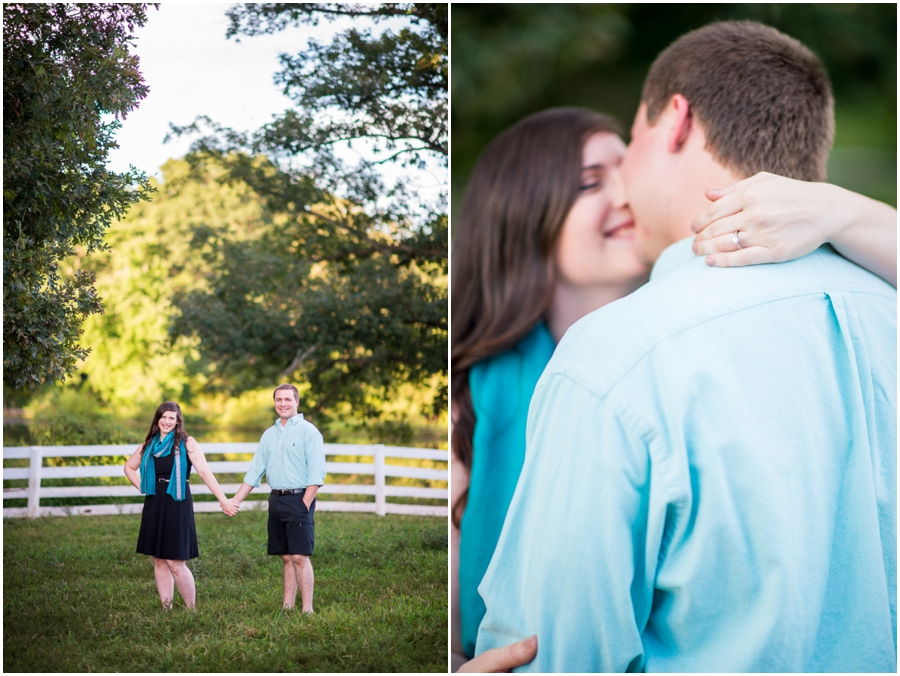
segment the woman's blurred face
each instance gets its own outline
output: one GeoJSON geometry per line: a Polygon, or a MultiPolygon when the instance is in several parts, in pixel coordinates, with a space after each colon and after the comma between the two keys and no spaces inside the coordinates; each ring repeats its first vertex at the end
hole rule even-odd
{"type": "Polygon", "coordinates": [[[162,436],[164,436],[170,432],[176,427],[177,421],[177,414],[173,411],[166,411],[161,416],[158,422],[158,425],[162,436]]]}
{"type": "Polygon", "coordinates": [[[634,221],[627,207],[616,207],[615,191],[620,189],[619,166],[626,149],[624,142],[614,133],[598,132],[588,138],[584,146],[581,180],[579,195],[566,218],[561,230],[555,252],[557,283],[575,287],[613,286],[645,279],[649,270],[636,256],[634,248],[634,221]]]}

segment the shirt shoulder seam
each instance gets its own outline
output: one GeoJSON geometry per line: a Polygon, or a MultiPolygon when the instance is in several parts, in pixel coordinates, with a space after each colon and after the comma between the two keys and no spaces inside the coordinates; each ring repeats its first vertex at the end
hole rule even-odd
{"type": "MultiPolygon", "coordinates": [[[[825,297],[832,292],[820,291],[779,297],[748,305],[693,323],[674,333],[665,336],[656,341],[642,354],[635,357],[631,366],[624,372],[606,384],[598,383],[591,378],[580,375],[577,376],[563,370],[564,365],[577,364],[577,361],[570,358],[563,358],[558,362],[551,361],[544,376],[557,375],[564,375],[579,383],[586,389],[604,398],[660,348],[675,339],[691,331],[742,311],[788,300],[810,296],[820,296],[825,297]]],[[[854,292],[883,298],[888,299],[887,295],[871,292],[854,292]]]]}

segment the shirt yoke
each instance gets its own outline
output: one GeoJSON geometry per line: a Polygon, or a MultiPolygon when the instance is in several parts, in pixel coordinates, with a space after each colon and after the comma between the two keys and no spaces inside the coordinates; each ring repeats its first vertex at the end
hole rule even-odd
{"type": "Polygon", "coordinates": [[[541,380],[557,375],[564,375],[598,396],[605,397],[615,385],[661,345],[694,328],[735,312],[786,299],[840,292],[881,297],[893,307],[897,303],[896,290],[881,279],[836,254],[830,247],[824,247],[800,259],[786,263],[732,268],[710,268],[700,256],[659,280],[649,283],[631,295],[597,310],[575,323],[563,337],[541,380]]]}

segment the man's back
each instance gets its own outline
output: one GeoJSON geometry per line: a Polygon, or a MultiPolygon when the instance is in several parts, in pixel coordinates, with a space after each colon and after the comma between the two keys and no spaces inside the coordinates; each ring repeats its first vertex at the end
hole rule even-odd
{"type": "Polygon", "coordinates": [[[477,651],[537,633],[539,650],[531,671],[655,670],[664,671],[839,671],[894,670],[896,647],[896,291],[825,249],[791,264],[716,271],[693,259],[684,241],[668,250],[657,266],[674,269],[639,292],[582,320],[565,336],[539,384],[530,410],[527,461],[494,559],[480,589],[487,606],[477,651]]]}

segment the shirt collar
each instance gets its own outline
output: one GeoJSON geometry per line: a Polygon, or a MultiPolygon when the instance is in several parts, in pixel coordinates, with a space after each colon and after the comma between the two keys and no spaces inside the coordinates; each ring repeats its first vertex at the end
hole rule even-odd
{"type": "MultiPolygon", "coordinates": [[[[288,420],[288,424],[292,425],[297,424],[303,420],[303,414],[299,413],[288,420]]],[[[275,420],[275,426],[282,427],[280,424],[280,417],[275,420]]]]}
{"type": "Polygon", "coordinates": [[[697,255],[694,254],[692,247],[694,236],[690,236],[667,247],[660,255],[651,271],[650,281],[656,280],[697,259],[697,255]]]}

